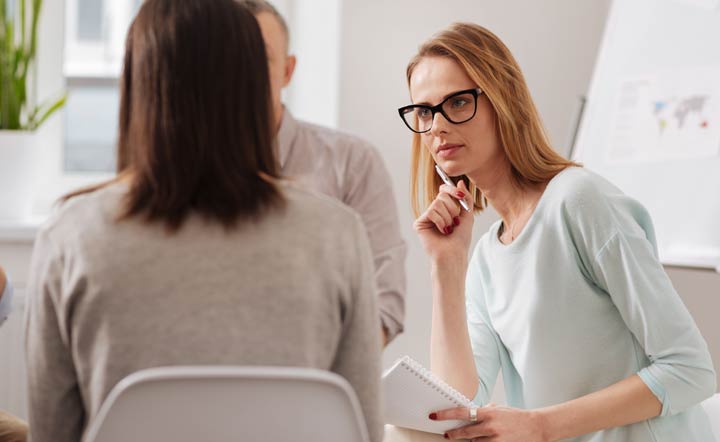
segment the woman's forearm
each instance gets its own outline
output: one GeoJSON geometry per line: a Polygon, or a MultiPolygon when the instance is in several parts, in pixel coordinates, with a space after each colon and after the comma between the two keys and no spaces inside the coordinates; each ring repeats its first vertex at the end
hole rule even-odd
{"type": "Polygon", "coordinates": [[[536,410],[544,423],[546,440],[557,441],[605,429],[627,425],[653,418],[659,415],[662,409],[662,404],[638,375],[634,375],[604,389],[561,404],[536,410]]]}
{"type": "Polygon", "coordinates": [[[433,263],[431,275],[432,280],[433,298],[431,342],[431,369],[442,379],[465,395],[471,398],[475,396],[478,386],[477,376],[467,328],[465,298],[465,277],[467,266],[467,260],[463,256],[455,259],[439,260],[433,263]]]}

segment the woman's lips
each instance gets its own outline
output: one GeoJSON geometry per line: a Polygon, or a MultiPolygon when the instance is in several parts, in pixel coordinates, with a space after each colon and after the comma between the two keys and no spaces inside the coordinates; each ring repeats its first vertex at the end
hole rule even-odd
{"type": "Polygon", "coordinates": [[[456,152],[463,146],[459,144],[447,144],[445,145],[441,145],[438,149],[438,150],[437,154],[439,158],[447,158],[451,156],[456,152]]]}

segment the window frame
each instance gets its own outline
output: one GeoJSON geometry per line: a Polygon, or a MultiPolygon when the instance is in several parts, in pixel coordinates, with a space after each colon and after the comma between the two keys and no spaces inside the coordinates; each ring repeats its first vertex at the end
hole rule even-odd
{"type": "MultiPolygon", "coordinates": [[[[78,37],[78,16],[79,0],[65,0],[65,26],[63,50],[65,55],[62,68],[63,77],[66,87],[101,86],[119,86],[126,33],[138,0],[103,0],[102,25],[102,40],[95,42],[81,41],[78,37]]],[[[115,172],[83,172],[66,170],[65,109],[60,112],[60,121],[50,128],[59,138],[59,151],[53,162],[51,176],[41,193],[36,198],[35,204],[36,212],[44,213],[49,210],[56,198],[74,189],[109,180],[115,176],[115,172]]]]}

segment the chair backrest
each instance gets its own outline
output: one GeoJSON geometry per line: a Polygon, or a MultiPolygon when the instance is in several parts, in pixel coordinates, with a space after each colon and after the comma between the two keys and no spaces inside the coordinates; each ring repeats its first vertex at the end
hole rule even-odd
{"type": "Polygon", "coordinates": [[[199,442],[265,441],[284,440],[322,442],[369,442],[366,425],[355,393],[346,380],[336,374],[314,369],[281,367],[188,367],[154,368],[137,372],[122,380],[111,392],[88,429],[84,441],[89,442],[199,442]]]}
{"type": "Polygon", "coordinates": [[[708,416],[716,438],[720,442],[720,393],[716,394],[703,402],[703,406],[708,416]]]}

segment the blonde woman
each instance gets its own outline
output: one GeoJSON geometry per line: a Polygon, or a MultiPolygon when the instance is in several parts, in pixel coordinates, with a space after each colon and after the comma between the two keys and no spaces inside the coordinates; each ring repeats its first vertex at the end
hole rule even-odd
{"type": "Polygon", "coordinates": [[[502,371],[509,406],[443,410],[430,414],[429,419],[466,419],[469,425],[444,435],[450,439],[532,442],[563,440],[602,442],[683,441],[714,441],[708,419],[698,404],[715,391],[715,372],[704,340],[657,259],[653,226],[646,210],[607,181],[559,155],[550,146],[518,64],[503,43],[485,28],[470,24],[456,24],[426,41],[408,67],[407,74],[412,104],[399,110],[407,127],[414,132],[412,180],[416,213],[415,229],[432,261],[433,307],[431,345],[431,368],[480,406],[488,404],[498,372],[502,371]],[[473,214],[460,208],[459,199],[481,211],[489,202],[501,217],[480,240],[468,263],[473,214]],[[433,169],[436,163],[456,180],[457,186],[444,185],[433,169]]]}

